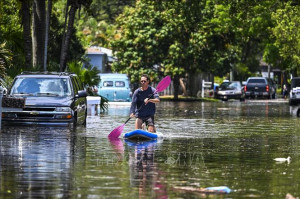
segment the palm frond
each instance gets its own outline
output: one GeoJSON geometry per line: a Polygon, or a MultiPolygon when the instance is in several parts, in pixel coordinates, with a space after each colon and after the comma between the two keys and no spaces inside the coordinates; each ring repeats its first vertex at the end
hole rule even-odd
{"type": "Polygon", "coordinates": [[[3,44],[0,44],[0,77],[3,78],[6,76],[6,69],[10,67],[11,66],[12,54],[10,50],[5,48],[5,43],[1,43],[3,44]]]}

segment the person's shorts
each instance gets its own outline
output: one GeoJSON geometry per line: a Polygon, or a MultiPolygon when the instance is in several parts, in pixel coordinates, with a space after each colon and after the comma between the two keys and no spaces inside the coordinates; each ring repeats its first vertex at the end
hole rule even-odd
{"type": "Polygon", "coordinates": [[[154,126],[154,116],[150,116],[148,117],[138,118],[140,119],[144,122],[141,123],[145,123],[147,127],[148,126],[154,126]]]}

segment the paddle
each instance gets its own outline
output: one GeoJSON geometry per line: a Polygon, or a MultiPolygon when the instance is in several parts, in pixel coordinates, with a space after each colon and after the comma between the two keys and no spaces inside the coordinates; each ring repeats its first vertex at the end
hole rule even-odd
{"type": "MultiPolygon", "coordinates": [[[[170,76],[167,76],[161,80],[157,86],[155,92],[148,98],[150,98],[157,93],[162,91],[166,89],[170,84],[171,83],[171,79],[170,76]]],[[[119,126],[112,131],[108,136],[110,138],[116,138],[120,136],[124,128],[124,127],[126,124],[131,118],[130,116],[125,123],[119,126]]],[[[135,113],[141,109],[144,105],[144,104],[135,112],[135,113]]]]}

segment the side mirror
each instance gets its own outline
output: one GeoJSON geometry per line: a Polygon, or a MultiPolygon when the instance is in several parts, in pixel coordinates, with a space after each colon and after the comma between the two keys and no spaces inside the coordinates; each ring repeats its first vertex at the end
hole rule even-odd
{"type": "Polygon", "coordinates": [[[83,97],[87,97],[87,92],[84,90],[79,90],[77,95],[75,97],[79,98],[83,97]]]}
{"type": "Polygon", "coordinates": [[[4,97],[5,96],[7,95],[7,90],[4,86],[3,88],[0,84],[0,91],[4,97]]]}

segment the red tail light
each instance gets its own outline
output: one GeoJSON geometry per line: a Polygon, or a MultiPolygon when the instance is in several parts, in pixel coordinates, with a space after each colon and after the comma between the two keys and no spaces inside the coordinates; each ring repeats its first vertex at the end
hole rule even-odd
{"type": "Polygon", "coordinates": [[[266,89],[266,91],[269,92],[269,86],[267,84],[266,89]]]}
{"type": "Polygon", "coordinates": [[[245,93],[247,90],[247,86],[245,84],[244,89],[245,93]]]}

